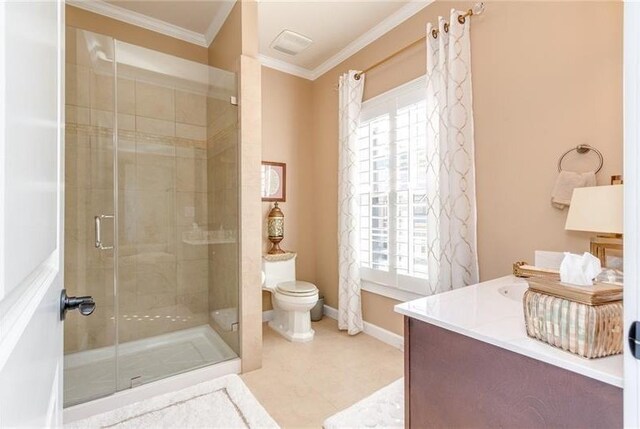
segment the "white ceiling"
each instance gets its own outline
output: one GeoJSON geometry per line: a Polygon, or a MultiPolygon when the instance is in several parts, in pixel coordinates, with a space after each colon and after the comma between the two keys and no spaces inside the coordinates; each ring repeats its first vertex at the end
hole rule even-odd
{"type": "MultiPolygon", "coordinates": [[[[314,79],[431,3],[431,0],[356,0],[330,1],[308,0],[259,0],[259,48],[261,61],[264,65],[310,79],[314,79]],[[299,33],[314,40],[311,46],[296,56],[288,56],[269,47],[273,39],[285,29],[299,33]]],[[[236,0],[67,0],[69,4],[204,46],[210,44],[231,11],[236,0]]]]}
{"type": "Polygon", "coordinates": [[[371,1],[365,2],[345,1],[337,2],[303,1],[291,2],[263,1],[259,4],[259,46],[261,54],[311,70],[317,67],[341,50],[351,42],[378,24],[385,18],[395,12],[407,3],[406,1],[371,1]],[[285,29],[299,33],[313,40],[311,46],[296,56],[290,56],[270,48],[271,42],[285,29]]]}

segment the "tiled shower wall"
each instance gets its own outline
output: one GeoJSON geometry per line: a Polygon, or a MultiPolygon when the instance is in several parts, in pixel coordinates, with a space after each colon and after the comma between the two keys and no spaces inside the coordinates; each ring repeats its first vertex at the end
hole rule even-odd
{"type": "MultiPolygon", "coordinates": [[[[161,81],[153,82],[133,76],[118,78],[117,90],[119,238],[118,288],[119,324],[114,319],[113,251],[100,251],[94,247],[94,215],[113,213],[113,135],[114,123],[113,76],[76,64],[73,55],[68,55],[67,74],[65,285],[70,295],[93,295],[98,305],[95,313],[89,317],[80,317],[76,312],[69,313],[65,329],[65,353],[114,345],[116,325],[120,343],[149,337],[208,323],[210,310],[237,307],[237,207],[237,160],[236,109],[226,100],[220,101],[206,95],[184,91],[161,81]],[[195,226],[204,230],[229,230],[225,244],[210,244],[184,239],[195,226]]],[[[103,241],[109,246],[114,238],[107,233],[113,224],[108,219],[103,222],[103,241]]],[[[218,326],[220,331],[237,351],[237,332],[229,333],[218,326]]]]}

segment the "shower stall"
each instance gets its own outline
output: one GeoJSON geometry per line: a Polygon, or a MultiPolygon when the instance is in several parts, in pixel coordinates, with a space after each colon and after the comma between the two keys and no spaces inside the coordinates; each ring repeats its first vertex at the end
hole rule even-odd
{"type": "Polygon", "coordinates": [[[66,45],[65,251],[65,287],[69,295],[92,295],[97,305],[92,316],[70,311],[65,320],[64,406],[82,403],[159,379],[239,357],[238,317],[239,281],[238,117],[235,102],[237,83],[236,74],[68,26],[66,45]]]}

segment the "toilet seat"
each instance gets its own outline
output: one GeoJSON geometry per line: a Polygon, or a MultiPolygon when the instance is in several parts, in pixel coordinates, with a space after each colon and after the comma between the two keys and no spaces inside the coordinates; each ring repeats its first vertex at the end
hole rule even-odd
{"type": "Polygon", "coordinates": [[[280,294],[285,296],[296,297],[307,297],[312,296],[318,293],[317,287],[313,284],[308,282],[302,281],[290,281],[286,282],[278,283],[275,288],[275,291],[280,294]]]}

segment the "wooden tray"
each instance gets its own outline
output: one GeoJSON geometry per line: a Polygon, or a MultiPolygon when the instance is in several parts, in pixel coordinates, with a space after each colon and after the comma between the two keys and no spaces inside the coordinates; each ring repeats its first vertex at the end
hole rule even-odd
{"type": "Polygon", "coordinates": [[[592,286],[582,286],[569,284],[543,278],[529,278],[527,281],[529,285],[529,290],[588,305],[595,306],[613,302],[622,301],[623,297],[623,289],[620,285],[605,283],[596,283],[592,286]]]}
{"type": "Polygon", "coordinates": [[[560,276],[559,271],[555,270],[540,268],[528,264],[525,262],[521,261],[513,263],[513,273],[516,277],[529,278],[545,278],[551,280],[560,281],[560,276]]]}
{"type": "Polygon", "coordinates": [[[623,290],[622,285],[617,284],[596,282],[593,286],[582,286],[569,284],[560,282],[560,276],[559,271],[539,268],[534,266],[529,265],[525,262],[517,262],[513,264],[513,272],[515,276],[525,278],[528,280],[530,290],[589,305],[600,305],[612,302],[621,301],[623,297],[623,290]]]}

